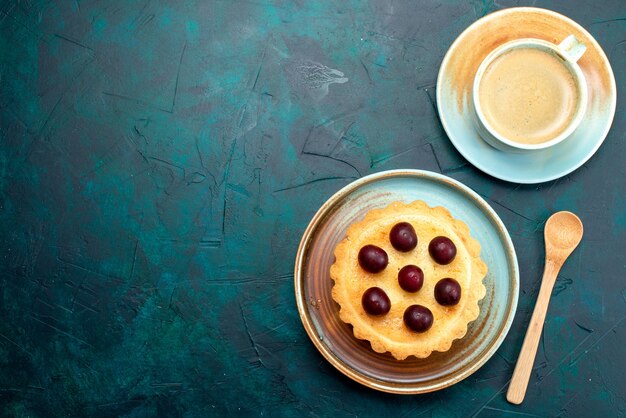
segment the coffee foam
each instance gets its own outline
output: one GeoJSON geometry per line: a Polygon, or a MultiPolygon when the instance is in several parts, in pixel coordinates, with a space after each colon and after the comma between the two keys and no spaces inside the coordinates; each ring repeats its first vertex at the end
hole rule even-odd
{"type": "Polygon", "coordinates": [[[575,115],[579,94],[575,79],[560,57],[547,50],[525,47],[513,49],[496,58],[486,69],[479,86],[479,101],[484,116],[488,124],[501,136],[515,142],[526,144],[538,144],[550,141],[567,129],[575,115]]]}

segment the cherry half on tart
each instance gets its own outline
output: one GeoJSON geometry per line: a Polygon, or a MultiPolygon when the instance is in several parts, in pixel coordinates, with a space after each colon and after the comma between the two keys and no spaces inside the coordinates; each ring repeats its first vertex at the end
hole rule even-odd
{"type": "Polygon", "coordinates": [[[379,315],[383,315],[389,312],[391,305],[390,299],[384,291],[384,290],[378,287],[371,287],[364,292],[362,298],[362,307],[368,314],[377,316],[379,315]]]}
{"type": "Polygon", "coordinates": [[[430,241],[428,249],[430,255],[438,264],[445,265],[450,264],[454,259],[456,255],[457,251],[455,244],[448,238],[443,236],[437,236],[430,241]]]}
{"type": "Polygon", "coordinates": [[[455,280],[451,278],[445,278],[440,280],[436,285],[434,291],[434,296],[438,303],[444,306],[451,306],[456,305],[460,301],[461,295],[461,287],[459,283],[455,280]]]}
{"type": "Polygon", "coordinates": [[[395,225],[391,230],[389,236],[390,241],[393,247],[397,250],[403,252],[407,252],[414,249],[417,245],[418,239],[415,230],[411,224],[407,222],[400,222],[395,225]]]}
{"type": "Polygon", "coordinates": [[[432,312],[428,308],[421,305],[410,305],[405,311],[403,317],[404,322],[406,326],[410,329],[415,332],[421,333],[425,332],[431,328],[434,320],[432,312]]]}
{"type": "Polygon", "coordinates": [[[404,290],[412,293],[416,292],[422,288],[424,280],[424,274],[421,268],[417,266],[413,265],[405,265],[398,273],[398,282],[400,287],[404,290]]]}
{"type": "Polygon", "coordinates": [[[365,270],[371,273],[377,273],[385,269],[388,263],[388,256],[386,252],[381,248],[377,246],[373,245],[364,245],[360,250],[358,256],[358,260],[361,267],[365,270]]]}

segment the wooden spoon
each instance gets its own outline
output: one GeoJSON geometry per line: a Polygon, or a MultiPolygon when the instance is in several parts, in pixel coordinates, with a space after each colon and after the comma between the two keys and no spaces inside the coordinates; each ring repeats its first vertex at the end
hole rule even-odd
{"type": "Polygon", "coordinates": [[[581,241],[583,234],[583,225],[579,218],[571,212],[562,211],[552,215],[546,223],[544,231],[545,248],[546,256],[544,272],[541,287],[533,313],[507,393],[507,399],[510,403],[519,404],[523,401],[526,392],[545,318],[551,294],[557,275],[565,261],[581,241]]]}

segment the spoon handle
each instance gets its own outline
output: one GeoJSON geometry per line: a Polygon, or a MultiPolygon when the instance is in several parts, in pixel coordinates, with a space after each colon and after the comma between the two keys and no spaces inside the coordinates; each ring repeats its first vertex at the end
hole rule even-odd
{"type": "Polygon", "coordinates": [[[525,395],[536,354],[552,291],[560,266],[552,262],[547,260],[544,270],[542,282],[536,304],[531,319],[511,381],[507,393],[507,399],[510,403],[519,404],[523,401],[525,395]]]}

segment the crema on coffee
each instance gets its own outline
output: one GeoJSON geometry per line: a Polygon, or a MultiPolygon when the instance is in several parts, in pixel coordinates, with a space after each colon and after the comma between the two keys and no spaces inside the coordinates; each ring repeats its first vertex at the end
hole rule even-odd
{"type": "Polygon", "coordinates": [[[485,70],[479,86],[479,103],[487,123],[498,133],[509,140],[524,144],[539,144],[555,138],[567,129],[575,115],[579,94],[575,78],[561,58],[549,51],[536,48],[523,47],[510,50],[495,59],[485,70]]]}

